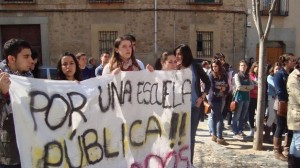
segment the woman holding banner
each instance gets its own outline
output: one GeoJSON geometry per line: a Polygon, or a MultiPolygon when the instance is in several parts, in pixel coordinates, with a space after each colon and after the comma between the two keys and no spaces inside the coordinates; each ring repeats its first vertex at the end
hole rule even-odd
{"type": "Polygon", "coordinates": [[[191,162],[193,163],[194,148],[195,140],[196,133],[199,121],[201,117],[204,117],[203,105],[203,101],[208,93],[210,89],[211,83],[208,77],[204,71],[201,64],[198,64],[193,58],[191,50],[189,46],[185,44],[181,44],[175,48],[174,51],[177,61],[177,68],[180,69],[190,68],[192,71],[192,95],[191,101],[192,99],[191,116],[191,148],[190,146],[191,152],[191,162]],[[200,83],[200,79],[205,85],[205,89],[203,93],[201,93],[200,83]]]}
{"type": "Polygon", "coordinates": [[[177,68],[177,61],[175,56],[173,52],[171,52],[165,51],[167,52],[163,52],[160,59],[160,62],[162,66],[162,70],[176,70],[177,68]]]}
{"type": "Polygon", "coordinates": [[[57,72],[56,79],[61,80],[81,81],[82,80],[82,76],[78,61],[74,55],[73,54],[69,52],[64,52],[66,53],[62,54],[57,64],[57,72]]]}
{"type": "MultiPolygon", "coordinates": [[[[137,71],[141,70],[141,68],[137,62],[134,55],[134,51],[133,49],[132,42],[127,36],[123,36],[117,38],[114,43],[114,51],[110,60],[108,64],[104,67],[103,71],[103,75],[106,74],[117,74],[121,71],[137,71]]],[[[149,71],[154,71],[153,67],[148,64],[146,67],[149,71]]]]}

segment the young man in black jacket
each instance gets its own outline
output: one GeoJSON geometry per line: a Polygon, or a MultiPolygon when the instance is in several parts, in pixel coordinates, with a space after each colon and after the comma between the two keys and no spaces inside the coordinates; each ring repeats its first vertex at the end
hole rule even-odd
{"type": "Polygon", "coordinates": [[[13,119],[13,115],[11,106],[10,102],[9,91],[10,82],[9,78],[9,74],[17,75],[22,76],[29,77],[33,77],[32,73],[30,72],[30,68],[33,63],[31,55],[31,47],[29,43],[23,40],[19,39],[9,39],[4,45],[3,50],[3,54],[5,59],[0,64],[0,100],[0,133],[1,137],[0,142],[0,168],[21,168],[20,158],[19,153],[17,146],[16,140],[15,129],[13,119]]]}

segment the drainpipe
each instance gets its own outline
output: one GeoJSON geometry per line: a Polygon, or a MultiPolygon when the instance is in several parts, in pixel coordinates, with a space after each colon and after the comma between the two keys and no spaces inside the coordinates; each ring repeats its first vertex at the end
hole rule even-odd
{"type": "Polygon", "coordinates": [[[154,26],[154,53],[156,59],[157,57],[157,0],[154,0],[154,23],[155,21],[154,26]]]}
{"type": "Polygon", "coordinates": [[[235,63],[236,52],[235,39],[235,13],[232,15],[234,15],[233,18],[233,37],[232,35],[233,39],[233,59],[232,66],[235,67],[234,63],[235,63]]]}
{"type": "Polygon", "coordinates": [[[248,21],[248,13],[246,13],[245,16],[245,23],[244,30],[245,28],[244,43],[244,47],[245,45],[244,50],[245,60],[249,59],[248,58],[248,54],[247,52],[248,46],[247,47],[248,44],[248,40],[247,42],[248,38],[248,34],[247,36],[248,29],[248,25],[247,27],[248,21]]]}
{"type": "Polygon", "coordinates": [[[176,42],[176,14],[174,11],[173,25],[173,48],[175,48],[176,42]]]}

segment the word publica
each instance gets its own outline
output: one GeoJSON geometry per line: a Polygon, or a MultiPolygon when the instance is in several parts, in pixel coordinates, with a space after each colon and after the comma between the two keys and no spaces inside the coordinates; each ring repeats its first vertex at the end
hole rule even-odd
{"type": "MultiPolygon", "coordinates": [[[[167,151],[172,150],[163,161],[161,156],[152,153],[149,148],[149,143],[151,143],[154,138],[167,138],[163,133],[163,129],[164,123],[154,116],[149,116],[147,120],[145,127],[143,125],[143,120],[136,120],[129,125],[126,123],[121,123],[121,140],[119,146],[111,146],[111,137],[109,135],[112,131],[108,128],[103,128],[102,132],[95,129],[89,129],[83,132],[83,134],[75,136],[77,130],[74,130],[70,137],[61,141],[54,140],[47,143],[44,146],[43,154],[37,163],[43,165],[37,165],[37,167],[60,167],[66,163],[70,167],[84,167],[87,165],[93,165],[106,164],[109,158],[125,158],[129,150],[132,152],[137,149],[139,154],[143,149],[145,154],[150,153],[144,160],[145,167],[148,167],[150,159],[156,160],[160,164],[165,165],[167,161],[172,158],[176,159],[174,165],[177,165],[179,161],[188,162],[189,158],[181,156],[184,153],[188,153],[188,145],[184,143],[180,144],[181,148],[177,154],[174,148],[166,148],[167,151]],[[144,138],[138,140],[133,137],[140,129],[144,129],[144,138]],[[76,147],[78,154],[75,155],[80,157],[73,159],[69,156],[69,149],[75,149],[76,147]],[[74,141],[73,145],[69,146],[67,141],[74,141]],[[149,137],[154,137],[148,142],[149,137]],[[131,145],[131,149],[127,148],[131,145]],[[129,142],[129,145],[125,144],[129,142]],[[128,125],[128,129],[126,125],[128,125]]],[[[182,123],[187,123],[186,117],[187,113],[172,113],[176,116],[182,116],[182,123]]],[[[139,167],[136,162],[130,167],[139,167]]],[[[175,137],[170,135],[170,140],[175,137]]],[[[113,139],[118,138],[118,136],[114,136],[113,139]]],[[[184,127],[186,126],[181,124],[182,126],[184,127]]]]}

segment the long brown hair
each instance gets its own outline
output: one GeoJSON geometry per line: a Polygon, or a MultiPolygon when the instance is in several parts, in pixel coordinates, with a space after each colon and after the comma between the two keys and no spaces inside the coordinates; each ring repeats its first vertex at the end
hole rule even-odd
{"type": "Polygon", "coordinates": [[[249,71],[249,74],[253,74],[257,76],[258,74],[258,72],[254,72],[255,67],[258,67],[258,62],[256,61],[254,62],[253,62],[251,67],[249,71]]]}
{"type": "MultiPolygon", "coordinates": [[[[114,45],[114,50],[112,54],[112,56],[109,62],[110,62],[110,72],[111,72],[115,69],[122,66],[122,60],[120,55],[117,51],[116,53],[116,49],[120,46],[121,42],[127,40],[131,42],[132,44],[132,41],[125,36],[121,36],[123,37],[119,37],[115,40],[114,45]]],[[[141,69],[136,60],[134,55],[134,51],[132,47],[132,51],[130,59],[132,60],[132,64],[138,68],[140,71],[141,69]]]]}
{"type": "Polygon", "coordinates": [[[215,78],[219,78],[220,79],[222,77],[223,73],[223,69],[221,61],[217,59],[213,59],[211,63],[211,67],[212,73],[214,77],[215,78]],[[218,67],[218,72],[217,73],[214,71],[213,70],[213,64],[216,64],[218,67]]]}

